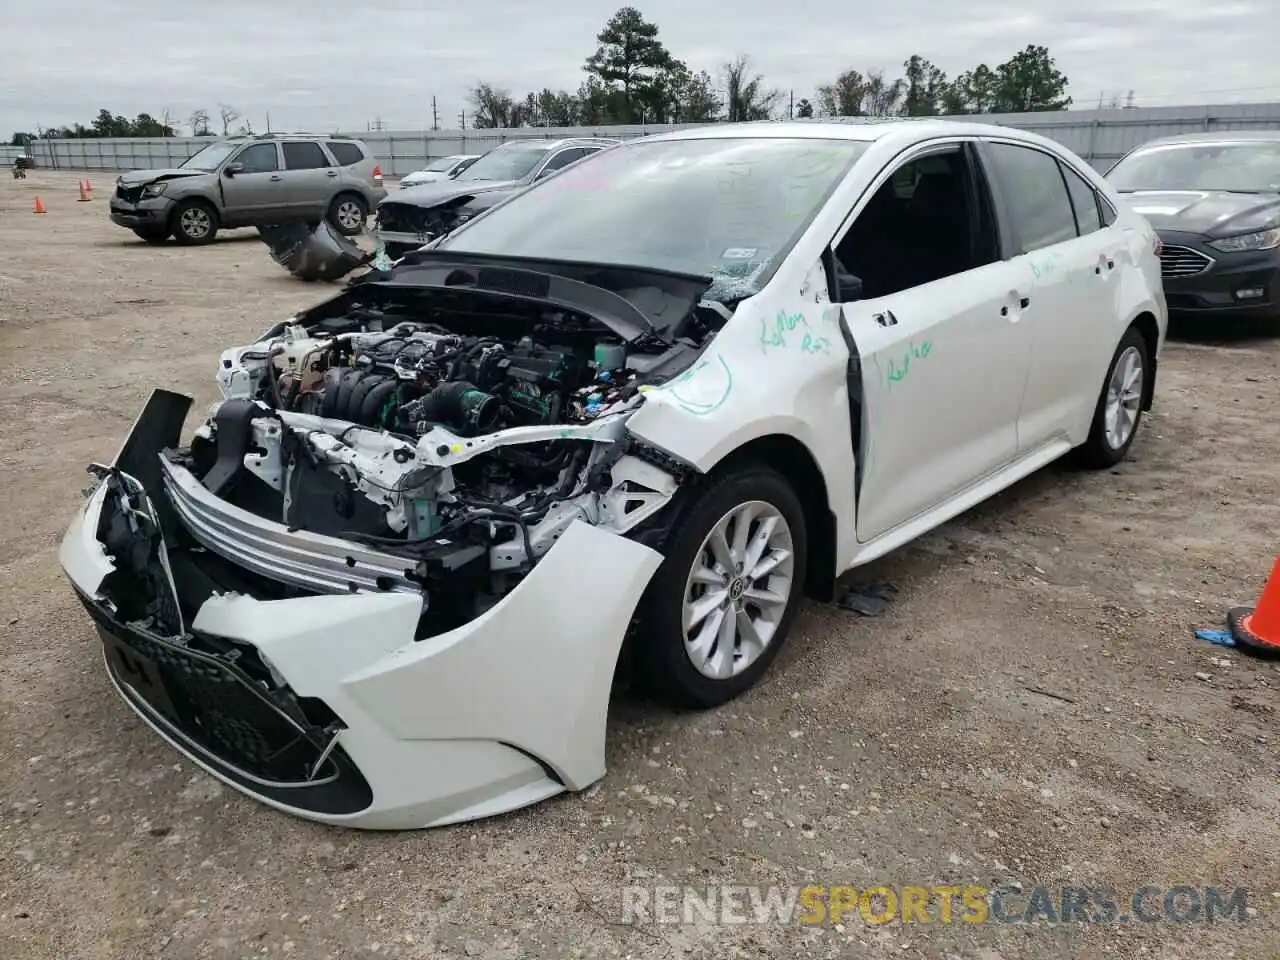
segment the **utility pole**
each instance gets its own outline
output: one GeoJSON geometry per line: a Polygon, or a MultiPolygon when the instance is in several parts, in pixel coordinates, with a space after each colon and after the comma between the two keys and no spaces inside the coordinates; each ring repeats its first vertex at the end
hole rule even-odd
{"type": "Polygon", "coordinates": [[[459,129],[466,130],[466,114],[465,109],[461,109],[459,116],[459,129]]]}
{"type": "Polygon", "coordinates": [[[266,132],[271,134],[271,124],[269,112],[268,110],[266,113],[266,132]]]}
{"type": "Polygon", "coordinates": [[[439,116],[438,114],[436,97],[433,95],[431,100],[432,108],[432,130],[439,130],[439,116]]]}

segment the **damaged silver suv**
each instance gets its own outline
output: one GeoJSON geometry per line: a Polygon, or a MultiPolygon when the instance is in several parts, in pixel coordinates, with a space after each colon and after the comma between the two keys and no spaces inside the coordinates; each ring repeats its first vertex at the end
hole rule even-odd
{"type": "Polygon", "coordinates": [[[366,144],[352,138],[286,134],[265,134],[212,142],[176,168],[130,172],[119,176],[110,204],[110,219],[150,243],[164,243],[171,235],[180,243],[192,245],[212,243],[219,229],[326,220],[348,237],[362,232],[367,215],[386,194],[379,165],[366,144]]]}

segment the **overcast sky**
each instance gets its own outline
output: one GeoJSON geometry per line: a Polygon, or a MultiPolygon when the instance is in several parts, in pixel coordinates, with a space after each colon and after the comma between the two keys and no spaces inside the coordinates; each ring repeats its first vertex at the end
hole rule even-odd
{"type": "MultiPolygon", "coordinates": [[[[185,119],[196,108],[233,104],[262,131],[269,111],[273,129],[363,130],[378,117],[388,129],[423,129],[431,124],[431,97],[436,96],[441,126],[454,126],[469,87],[482,79],[517,92],[544,87],[576,89],[597,34],[619,0],[465,0],[457,3],[387,0],[364,4],[350,0],[216,0],[199,4],[175,0],[4,0],[0,34],[0,133],[90,121],[101,107],[132,116],[142,111],[185,119]]],[[[1139,106],[1280,99],[1275,43],[1280,33],[1280,0],[901,0],[868,4],[821,0],[789,4],[771,0],[645,0],[637,5],[675,56],[714,75],[724,60],[748,53],[769,84],[805,97],[844,69],[883,69],[894,75],[908,56],[919,52],[953,75],[981,61],[993,66],[1029,43],[1045,44],[1067,77],[1077,106],[1096,106],[1100,94],[1123,97],[1132,88],[1139,106]]]]}

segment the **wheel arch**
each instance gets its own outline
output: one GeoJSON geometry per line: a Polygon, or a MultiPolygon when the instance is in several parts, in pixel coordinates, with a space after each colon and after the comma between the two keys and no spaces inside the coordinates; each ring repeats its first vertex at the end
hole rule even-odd
{"type": "Polygon", "coordinates": [[[1136,328],[1142,337],[1146,347],[1149,373],[1144,382],[1141,408],[1144,412],[1150,411],[1153,405],[1154,393],[1157,370],[1157,356],[1160,338],[1159,328],[1155,316],[1148,311],[1142,311],[1132,321],[1128,327],[1136,328]]]}
{"type": "Polygon", "coordinates": [[[712,477],[717,477],[748,464],[761,464],[782,474],[794,487],[803,507],[808,535],[808,560],[804,588],[806,596],[826,603],[834,597],[837,519],[831,509],[826,481],[816,459],[806,445],[794,436],[773,433],[751,439],[721,458],[707,473],[712,477]]]}

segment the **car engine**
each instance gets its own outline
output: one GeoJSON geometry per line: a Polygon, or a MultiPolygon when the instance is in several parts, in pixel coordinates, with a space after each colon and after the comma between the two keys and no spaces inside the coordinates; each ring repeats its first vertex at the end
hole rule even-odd
{"type": "MultiPolygon", "coordinates": [[[[625,533],[662,508],[676,491],[680,471],[657,451],[642,450],[625,432],[626,413],[643,401],[643,391],[688,367],[707,335],[698,319],[683,327],[684,336],[648,334],[626,340],[587,314],[522,299],[478,296],[473,292],[389,292],[373,283],[281,324],[251,345],[224,351],[217,382],[223,395],[186,448],[166,454],[217,498],[295,531],[337,538],[405,559],[403,576],[380,579],[378,589],[443,589],[432,592],[436,613],[461,623],[507,592],[578,518],[625,533]]],[[[209,549],[226,549],[218,538],[209,537],[209,549]]]]}

